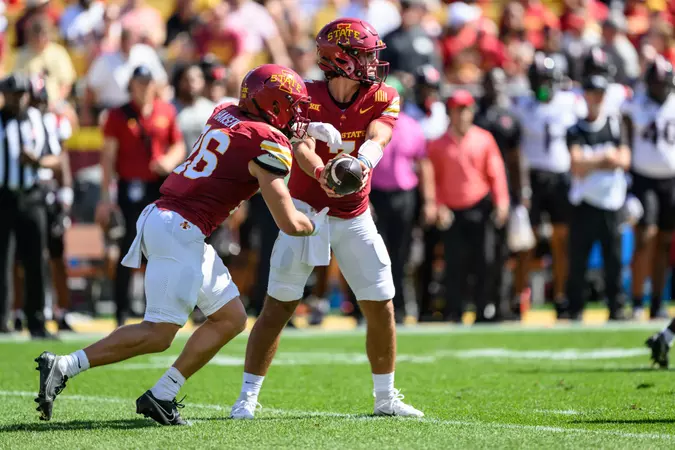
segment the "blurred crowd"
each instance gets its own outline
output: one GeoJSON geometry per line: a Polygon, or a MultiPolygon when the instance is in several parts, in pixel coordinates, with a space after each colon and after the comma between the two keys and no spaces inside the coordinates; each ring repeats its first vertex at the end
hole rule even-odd
{"type": "MultiPolygon", "coordinates": [[[[461,267],[465,260],[450,257],[442,248],[473,233],[472,218],[453,213],[452,200],[438,208],[437,199],[426,196],[423,184],[435,185],[437,195],[453,195],[444,186],[456,169],[441,169],[430,153],[448,129],[453,106],[473,106],[471,117],[454,116],[456,121],[478,121],[496,83],[510,99],[530,93],[528,71],[538,51],[553,59],[565,76],[562,88],[572,90],[581,83],[584,59],[591,48],[600,47],[615,63],[614,82],[639,90],[645,68],[658,54],[675,65],[675,2],[664,0],[525,0],[503,1],[375,0],[178,0],[166,3],[155,0],[102,1],[10,0],[3,4],[0,63],[6,73],[17,72],[44,77],[50,110],[69,123],[75,134],[106,124],[107,111],[127,103],[133,93],[129,81],[146,78],[153,80],[152,94],[175,107],[177,124],[186,149],[190,149],[215,105],[224,101],[236,102],[240,81],[249,69],[268,61],[291,67],[305,78],[323,78],[316,62],[314,36],[324,24],[339,17],[358,17],[370,22],[388,45],[379,58],[390,63],[389,83],[396,87],[403,100],[401,127],[392,140],[399,157],[413,172],[392,183],[398,160],[377,170],[384,174],[373,180],[372,209],[390,251],[397,288],[397,320],[402,323],[406,314],[417,316],[418,320],[460,320],[467,302],[475,305],[477,321],[518,319],[541,290],[544,299],[560,302],[565,293],[565,268],[550,271],[552,249],[561,244],[552,238],[550,222],[536,223],[537,246],[528,258],[508,247],[506,237],[479,239],[481,253],[491,254],[464,280],[448,281],[443,269],[461,267]],[[463,296],[467,288],[475,292],[464,302],[447,301],[449,296],[463,296]],[[458,237],[443,237],[445,229],[467,229],[458,237]],[[410,191],[397,203],[392,201],[393,192],[410,191]],[[534,272],[549,273],[536,280],[537,287],[532,285],[534,272]],[[467,94],[454,95],[460,87],[467,94]]],[[[212,238],[255,315],[262,308],[268,259],[264,250],[271,249],[277,231],[261,199],[255,196],[246,208],[241,208],[212,238]]],[[[331,305],[359,318],[356,302],[333,266],[318,270],[306,292],[310,323],[319,323],[331,305]]],[[[530,208],[530,186],[520,158],[502,155],[504,176],[509,184],[510,207],[485,212],[492,215],[487,236],[504,230],[516,206],[530,208]]],[[[73,222],[92,222],[99,194],[76,189],[73,222]]],[[[500,149],[519,146],[519,123],[515,117],[510,136],[496,135],[500,149]]],[[[87,190],[95,192],[102,181],[85,170],[87,190]]],[[[602,287],[583,294],[597,301],[603,297],[602,287]]],[[[107,245],[114,242],[113,226],[106,219],[107,245]]]]}

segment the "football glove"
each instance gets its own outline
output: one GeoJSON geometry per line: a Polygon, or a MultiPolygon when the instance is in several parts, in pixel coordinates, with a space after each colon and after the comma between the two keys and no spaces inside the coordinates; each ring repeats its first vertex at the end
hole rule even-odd
{"type": "Polygon", "coordinates": [[[327,143],[329,146],[342,145],[341,134],[333,125],[326,123],[317,122],[313,122],[308,125],[307,132],[308,135],[313,138],[327,143]]]}

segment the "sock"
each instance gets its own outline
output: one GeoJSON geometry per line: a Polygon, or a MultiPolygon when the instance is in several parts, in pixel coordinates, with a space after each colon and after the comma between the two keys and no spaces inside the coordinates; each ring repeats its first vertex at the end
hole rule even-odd
{"type": "Polygon", "coordinates": [[[675,338],[675,333],[672,333],[674,332],[669,329],[671,328],[666,327],[662,332],[662,334],[666,341],[669,346],[673,346],[673,341],[675,338]]]}
{"type": "Polygon", "coordinates": [[[389,395],[394,389],[394,372],[388,374],[372,374],[374,386],[374,390],[377,397],[383,395],[389,395]]]}
{"type": "Polygon", "coordinates": [[[257,400],[260,391],[265,377],[263,376],[259,376],[245,372],[244,372],[243,376],[243,380],[241,392],[241,396],[246,396],[253,397],[257,400]]]}
{"type": "Polygon", "coordinates": [[[186,380],[179,370],[172,366],[164,374],[150,390],[155,398],[159,400],[170,401],[176,397],[180,389],[186,380]]]}
{"type": "Polygon", "coordinates": [[[72,378],[78,374],[90,368],[90,365],[87,356],[83,350],[79,350],[75,352],[70,354],[63,357],[59,360],[60,369],[70,378],[72,378]]]}

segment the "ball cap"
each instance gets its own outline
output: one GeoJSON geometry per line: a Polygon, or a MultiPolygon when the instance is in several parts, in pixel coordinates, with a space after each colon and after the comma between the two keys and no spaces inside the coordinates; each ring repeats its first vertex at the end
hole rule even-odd
{"type": "Polygon", "coordinates": [[[470,107],[475,104],[475,100],[470,92],[464,89],[460,89],[453,92],[451,96],[448,99],[447,104],[448,108],[463,107],[470,107]]]}
{"type": "Polygon", "coordinates": [[[594,75],[586,77],[582,80],[582,88],[585,90],[599,90],[604,91],[609,87],[609,82],[608,78],[600,75],[594,75]]]}
{"type": "Polygon", "coordinates": [[[133,80],[137,79],[148,80],[153,80],[153,77],[152,73],[148,67],[144,65],[140,65],[135,68],[132,73],[131,79],[133,80]]]}

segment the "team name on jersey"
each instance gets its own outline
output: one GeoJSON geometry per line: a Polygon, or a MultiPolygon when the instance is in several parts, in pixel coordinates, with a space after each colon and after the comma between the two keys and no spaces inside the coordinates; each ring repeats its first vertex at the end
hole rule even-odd
{"type": "Polygon", "coordinates": [[[212,117],[217,121],[225,127],[227,128],[231,128],[240,123],[240,120],[235,117],[225,110],[223,110],[212,117]]]}
{"type": "Polygon", "coordinates": [[[359,130],[361,131],[356,131],[342,132],[341,135],[342,139],[358,139],[364,137],[365,137],[365,130],[359,130]]]}
{"type": "Polygon", "coordinates": [[[358,40],[360,37],[361,32],[351,29],[351,24],[338,24],[337,29],[328,33],[327,38],[329,42],[337,41],[343,38],[348,39],[353,37],[358,40]]]}

